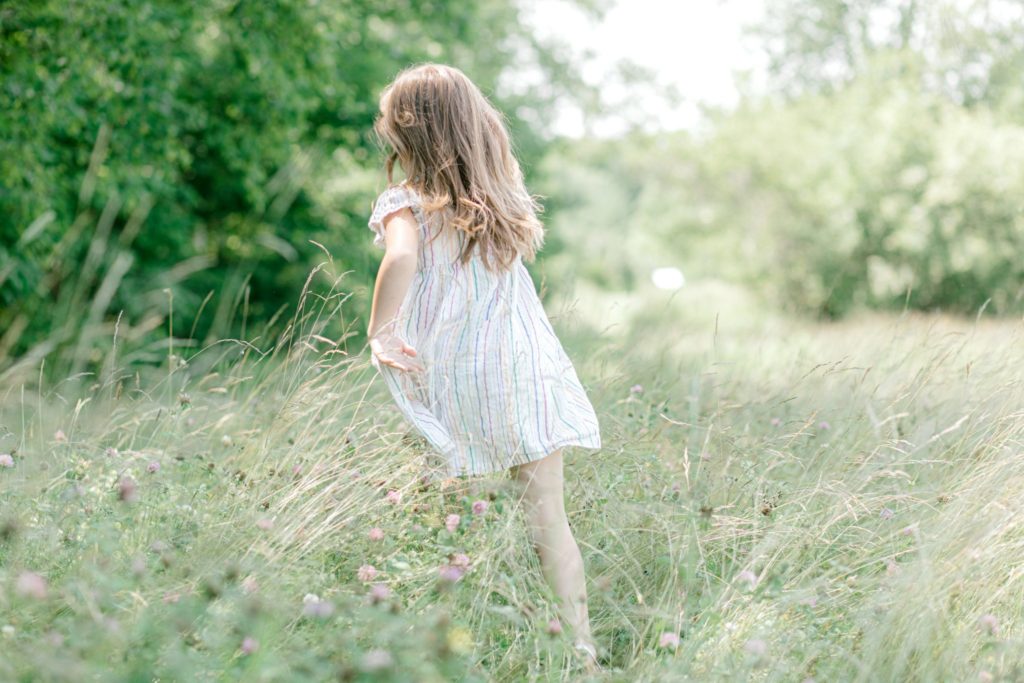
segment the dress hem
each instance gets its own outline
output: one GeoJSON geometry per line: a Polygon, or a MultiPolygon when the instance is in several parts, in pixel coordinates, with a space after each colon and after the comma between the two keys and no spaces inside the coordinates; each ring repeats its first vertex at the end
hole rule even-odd
{"type": "MultiPolygon", "coordinates": [[[[479,466],[475,468],[464,468],[460,470],[454,470],[443,467],[431,468],[432,480],[437,480],[493,474],[505,471],[515,466],[527,464],[544,458],[558,450],[570,446],[575,446],[587,449],[598,449],[602,448],[599,431],[582,435],[577,435],[546,445],[541,449],[523,452],[506,465],[502,466],[479,466]]],[[[443,457],[451,461],[446,453],[443,457]]]]}

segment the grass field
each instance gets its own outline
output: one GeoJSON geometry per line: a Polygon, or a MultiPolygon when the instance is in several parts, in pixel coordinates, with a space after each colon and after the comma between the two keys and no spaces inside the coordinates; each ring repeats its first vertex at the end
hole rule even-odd
{"type": "MultiPolygon", "coordinates": [[[[925,681],[1020,680],[1024,675],[1021,621],[1024,604],[1024,323],[917,315],[863,316],[830,325],[794,322],[719,284],[685,288],[672,299],[655,290],[615,296],[578,289],[575,298],[548,307],[603,422],[603,450],[567,452],[567,505],[586,562],[594,633],[606,652],[604,680],[925,681]]],[[[40,384],[22,367],[0,389],[0,459],[0,681],[566,680],[582,678],[564,635],[551,626],[555,611],[505,477],[423,484],[418,442],[406,438],[366,355],[319,335],[336,301],[328,298],[321,312],[298,321],[276,346],[225,342],[203,350],[169,348],[164,366],[146,373],[120,367],[112,353],[103,373],[40,384]]]]}

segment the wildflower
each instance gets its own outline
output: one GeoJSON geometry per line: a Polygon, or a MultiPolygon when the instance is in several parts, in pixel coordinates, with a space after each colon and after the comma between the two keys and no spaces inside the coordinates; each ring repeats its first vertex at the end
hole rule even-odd
{"type": "Polygon", "coordinates": [[[255,638],[248,636],[243,639],[241,646],[241,652],[246,655],[250,655],[256,651],[258,647],[258,642],[255,638]]]}
{"type": "Polygon", "coordinates": [[[308,593],[303,597],[303,603],[308,604],[320,601],[320,598],[316,594],[308,593]]]}
{"type": "Polygon", "coordinates": [[[452,557],[451,562],[452,566],[460,567],[464,569],[468,569],[471,563],[470,559],[467,554],[461,553],[457,553],[452,557]]]}
{"type": "Polygon", "coordinates": [[[472,636],[469,631],[461,627],[455,627],[450,630],[447,635],[447,643],[449,648],[456,653],[463,654],[470,652],[473,646],[473,641],[472,636]]]}
{"type": "Polygon", "coordinates": [[[389,599],[391,595],[391,590],[386,584],[376,583],[371,588],[369,593],[372,603],[375,604],[389,599]]]}
{"type": "Polygon", "coordinates": [[[180,600],[181,594],[176,592],[168,591],[164,593],[162,600],[165,604],[169,604],[176,603],[180,600]]]}
{"type": "Polygon", "coordinates": [[[37,599],[45,599],[47,595],[47,582],[45,578],[38,574],[30,571],[23,571],[18,577],[16,583],[16,590],[20,595],[37,599]]]}
{"type": "Polygon", "coordinates": [[[221,444],[226,447],[230,447],[233,443],[233,439],[230,435],[224,434],[221,439],[221,444]]]}
{"type": "Polygon", "coordinates": [[[132,561],[131,570],[134,575],[138,577],[144,575],[146,568],[146,561],[145,557],[141,555],[136,555],[132,561]]]}
{"type": "Polygon", "coordinates": [[[401,499],[401,494],[398,490],[392,490],[387,491],[386,498],[389,503],[397,505],[401,499]]]}
{"type": "Polygon", "coordinates": [[[755,586],[757,582],[757,577],[755,573],[750,570],[744,570],[738,573],[736,578],[741,581],[746,581],[749,585],[751,587],[755,586]]]}
{"type": "Polygon", "coordinates": [[[452,513],[446,516],[445,521],[445,527],[449,533],[454,533],[458,528],[461,521],[460,515],[452,513]]]}
{"type": "Polygon", "coordinates": [[[273,526],[273,520],[269,518],[262,518],[256,521],[256,526],[262,530],[270,530],[273,526]]]}
{"type": "Polygon", "coordinates": [[[375,541],[379,541],[383,539],[385,534],[381,528],[377,527],[374,527],[369,530],[368,536],[370,540],[375,541]]]}
{"type": "Polygon", "coordinates": [[[994,681],[994,677],[991,673],[986,670],[979,671],[978,680],[982,683],[990,683],[994,681]]]}
{"type": "Polygon", "coordinates": [[[771,425],[775,427],[779,426],[781,423],[781,419],[777,417],[773,417],[771,420],[771,425]]]}
{"type": "Polygon", "coordinates": [[[663,632],[660,637],[659,642],[659,647],[665,649],[675,649],[678,647],[680,640],[678,634],[674,632],[663,632]]]}
{"type": "Polygon", "coordinates": [[[329,617],[334,612],[334,607],[331,602],[317,598],[316,600],[308,601],[304,601],[303,613],[307,616],[323,618],[329,617]]]}
{"type": "Polygon", "coordinates": [[[109,447],[105,449],[105,455],[109,457],[118,457],[119,453],[118,449],[113,447],[109,447]]]}
{"type": "Polygon", "coordinates": [[[156,473],[160,468],[160,463],[157,461],[150,461],[147,466],[147,471],[150,473],[156,473]]]}
{"type": "Polygon", "coordinates": [[[368,564],[363,564],[357,571],[357,576],[358,580],[365,582],[371,581],[376,577],[378,572],[376,568],[368,564]]]}
{"type": "Polygon", "coordinates": [[[361,669],[366,672],[378,672],[390,668],[394,662],[392,655],[386,649],[376,648],[365,653],[360,662],[361,669]]]}
{"type": "Polygon", "coordinates": [[[465,570],[461,567],[453,565],[443,565],[439,570],[439,576],[442,582],[448,584],[453,584],[461,579],[465,572],[465,570]]]}
{"type": "Polygon", "coordinates": [[[14,467],[14,461],[12,455],[8,453],[2,453],[0,456],[0,466],[7,468],[14,467]]]}
{"type": "Polygon", "coordinates": [[[252,594],[258,590],[258,583],[254,576],[245,576],[241,583],[241,586],[244,592],[248,594],[252,594]]]}
{"type": "Polygon", "coordinates": [[[760,639],[751,639],[746,641],[744,647],[747,652],[759,657],[764,655],[767,651],[767,645],[765,641],[760,639]]]}
{"type": "Polygon", "coordinates": [[[980,617],[978,621],[978,625],[981,630],[989,634],[994,635],[998,634],[999,628],[999,621],[993,614],[985,614],[980,617]]]}
{"type": "Polygon", "coordinates": [[[301,474],[302,470],[302,468],[301,464],[297,464],[293,466],[292,471],[293,476],[297,476],[301,474]]]}
{"type": "Polygon", "coordinates": [[[476,501],[472,504],[472,512],[477,515],[482,515],[487,510],[489,503],[485,500],[481,499],[476,501]]]}
{"type": "Polygon", "coordinates": [[[880,513],[881,518],[887,520],[892,519],[894,515],[894,511],[887,507],[884,507],[880,513]]]}
{"type": "Polygon", "coordinates": [[[119,480],[118,487],[118,494],[119,500],[126,502],[132,502],[138,499],[136,482],[129,476],[124,476],[119,480]]]}
{"type": "Polygon", "coordinates": [[[825,421],[821,421],[818,425],[819,429],[826,431],[830,429],[830,425],[829,422],[825,421]]]}
{"type": "Polygon", "coordinates": [[[547,632],[551,635],[556,635],[562,633],[563,629],[561,624],[558,619],[551,619],[548,623],[547,632]]]}
{"type": "Polygon", "coordinates": [[[66,435],[63,430],[57,429],[54,434],[54,440],[59,443],[66,443],[67,439],[66,435]]]}
{"type": "Polygon", "coordinates": [[[638,384],[634,384],[630,389],[630,394],[638,394],[642,393],[644,389],[642,385],[638,384]]]}

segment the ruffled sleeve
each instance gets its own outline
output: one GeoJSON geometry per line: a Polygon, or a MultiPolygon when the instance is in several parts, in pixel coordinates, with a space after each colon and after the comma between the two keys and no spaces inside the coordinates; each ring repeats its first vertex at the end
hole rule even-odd
{"type": "Polygon", "coordinates": [[[373,244],[381,249],[385,248],[383,220],[391,214],[405,207],[416,208],[416,196],[407,188],[400,185],[393,185],[381,193],[376,200],[368,223],[369,227],[375,234],[373,244]]]}

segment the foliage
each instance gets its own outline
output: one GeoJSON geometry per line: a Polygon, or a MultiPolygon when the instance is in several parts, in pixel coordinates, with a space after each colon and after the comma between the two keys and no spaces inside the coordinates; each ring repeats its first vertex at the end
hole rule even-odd
{"type": "MultiPolygon", "coordinates": [[[[993,66],[982,87],[956,92],[933,86],[944,69],[943,53],[918,52],[895,34],[872,41],[860,34],[887,2],[829,3],[806,1],[774,3],[774,19],[785,18],[781,28],[770,22],[764,30],[778,39],[768,47],[774,58],[772,90],[761,96],[747,95],[735,111],[712,112],[708,128],[692,132],[632,134],[616,140],[582,142],[562,149],[546,161],[544,187],[558,198],[551,230],[572,244],[572,253],[556,256],[562,268],[610,289],[629,289],[657,266],[679,265],[690,279],[720,278],[744,283],[762,295],[766,303],[800,313],[837,318],[857,308],[948,310],[965,314],[1024,312],[1024,266],[1017,256],[1024,248],[1024,121],[1014,104],[1024,98],[1024,85],[997,66],[1024,60],[1019,37],[1003,45],[997,27],[973,27],[973,10],[951,24],[978,55],[990,55],[993,66]],[[828,66],[828,54],[847,54],[842,78],[832,81],[807,65],[828,66]],[[799,85],[786,81],[788,70],[806,80],[799,85]]],[[[935,15],[915,3],[902,3],[909,37],[928,33],[935,15]]]]}
{"type": "Polygon", "coordinates": [[[1020,122],[1024,95],[1019,76],[1024,64],[1024,34],[1019,30],[1024,17],[1024,7],[1016,0],[935,1],[905,0],[857,0],[841,2],[830,0],[768,0],[764,20],[752,28],[766,56],[772,90],[793,97],[806,93],[839,90],[867,69],[877,55],[894,52],[913,53],[923,59],[916,85],[967,106],[983,103],[1020,122]]]}
{"type": "Polygon", "coordinates": [[[1024,249],[1024,218],[1019,201],[1024,187],[1024,125],[1003,122],[982,105],[967,110],[941,98],[912,90],[898,72],[914,66],[897,60],[834,94],[803,98],[790,105],[752,105],[724,122],[701,157],[703,199],[717,218],[710,230],[723,230],[737,237],[743,257],[738,264],[752,282],[765,283],[772,298],[796,309],[838,316],[855,306],[937,308],[971,313],[987,305],[998,314],[1022,310],[1024,267],[1015,255],[1024,249]]]}
{"type": "MultiPolygon", "coordinates": [[[[265,322],[290,301],[323,249],[364,288],[370,280],[374,262],[364,228],[370,202],[383,183],[380,160],[371,132],[379,91],[399,69],[417,61],[445,61],[465,69],[502,108],[543,116],[555,94],[580,87],[559,55],[525,34],[510,0],[452,3],[275,1],[254,3],[225,0],[196,3],[127,0],[33,1],[6,3],[0,11],[0,273],[0,354],[18,355],[45,341],[60,347],[79,335],[67,319],[38,314],[40,310],[68,313],[86,301],[99,302],[100,309],[89,313],[87,336],[109,340],[119,311],[121,330],[164,324],[173,310],[178,328],[191,329],[198,341],[240,333],[245,323],[229,315],[236,308],[250,321],[265,322]],[[547,94],[521,93],[498,82],[506,67],[534,60],[553,85],[547,94]]],[[[527,128],[513,115],[513,133],[527,164],[538,154],[540,131],[527,128]]]]}

